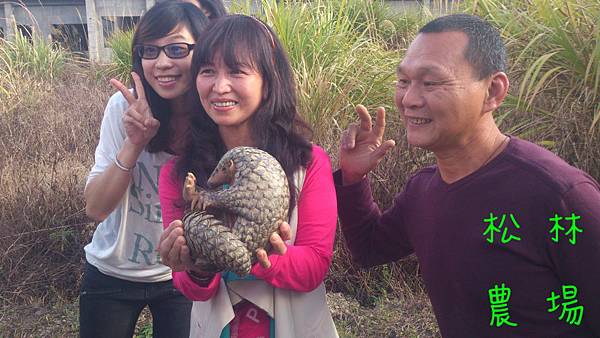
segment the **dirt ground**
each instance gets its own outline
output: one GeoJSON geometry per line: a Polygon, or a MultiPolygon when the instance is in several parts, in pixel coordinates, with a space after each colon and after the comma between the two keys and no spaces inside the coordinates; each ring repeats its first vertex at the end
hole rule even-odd
{"type": "MultiPolygon", "coordinates": [[[[425,338],[440,337],[427,295],[413,296],[409,299],[388,298],[381,301],[371,308],[361,306],[356,300],[348,298],[340,293],[329,293],[328,300],[340,337],[358,338],[369,337],[383,337],[388,338],[403,337],[412,338],[421,337],[425,338]]],[[[77,300],[54,299],[42,302],[33,300],[28,304],[21,305],[5,304],[0,309],[0,337],[78,337],[78,305],[77,300]]],[[[151,337],[151,316],[146,308],[141,316],[136,329],[135,337],[151,337]]]]}

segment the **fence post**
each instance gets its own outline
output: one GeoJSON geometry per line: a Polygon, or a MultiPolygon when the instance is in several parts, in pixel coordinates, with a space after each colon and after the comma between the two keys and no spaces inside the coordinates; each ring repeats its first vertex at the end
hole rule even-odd
{"type": "Polygon", "coordinates": [[[89,61],[100,61],[100,56],[99,52],[100,48],[100,39],[101,35],[99,29],[100,20],[97,16],[95,0],[85,0],[86,12],[86,16],[88,31],[88,45],[89,61]]]}
{"type": "Polygon", "coordinates": [[[9,2],[5,2],[4,5],[4,11],[6,32],[5,37],[6,35],[6,40],[13,40],[15,36],[16,32],[16,20],[14,16],[12,4],[9,2]]]}

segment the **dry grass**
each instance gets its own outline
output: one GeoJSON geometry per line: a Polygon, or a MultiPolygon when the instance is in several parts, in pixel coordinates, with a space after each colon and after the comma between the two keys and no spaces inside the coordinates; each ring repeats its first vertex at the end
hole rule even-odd
{"type": "MultiPolygon", "coordinates": [[[[76,295],[79,288],[84,246],[89,240],[93,225],[85,218],[82,194],[86,175],[91,166],[104,106],[113,91],[108,84],[106,69],[95,69],[85,64],[68,62],[50,76],[22,70],[0,68],[0,224],[0,336],[74,336],[77,331],[76,295]]],[[[298,67],[296,75],[300,81],[302,109],[313,114],[308,118],[318,125],[315,141],[329,153],[335,166],[337,162],[337,144],[340,132],[354,116],[352,105],[361,102],[373,109],[376,104],[388,104],[388,129],[386,137],[395,139],[398,145],[371,176],[375,198],[384,209],[391,204],[394,194],[400,190],[409,175],[433,160],[432,155],[407,146],[398,114],[391,106],[393,89],[386,81],[393,71],[388,50],[397,49],[397,60],[419,24],[428,17],[397,19],[385,16],[382,12],[373,12],[364,17],[375,22],[367,33],[382,41],[385,48],[377,52],[385,58],[373,72],[380,75],[377,88],[362,87],[360,81],[334,81],[356,77],[355,69],[340,60],[327,64],[321,56],[310,60],[305,45],[300,44],[290,59],[308,68],[298,67]],[[319,71],[319,67],[329,69],[330,73],[319,71]]],[[[437,335],[437,327],[419,275],[419,266],[413,256],[391,265],[358,271],[351,263],[347,250],[338,232],[333,263],[326,281],[332,311],[341,334],[346,337],[431,337],[437,335]]],[[[564,77],[553,77],[533,97],[525,95],[527,106],[518,101],[521,84],[531,80],[527,70],[546,50],[528,49],[527,55],[521,53],[526,36],[508,36],[510,60],[516,60],[509,75],[513,83],[512,96],[496,117],[501,129],[544,145],[572,164],[600,179],[600,133],[589,131],[596,115],[597,91],[583,90],[583,94],[564,96],[564,90],[570,90],[564,77]]],[[[345,45],[357,52],[349,54],[355,63],[365,59],[357,56],[363,42],[354,38],[345,45]]],[[[343,41],[322,39],[338,58],[345,54],[336,51],[343,41]]],[[[149,319],[147,314],[139,324],[139,335],[147,333],[149,319]]],[[[315,42],[302,39],[291,31],[283,41],[315,42]]],[[[275,26],[286,28],[285,22],[270,22],[275,26]]],[[[512,16],[508,13],[505,18],[521,18],[527,15],[512,16]]],[[[511,34],[510,25],[502,31],[507,35],[511,34]]],[[[293,20],[295,13],[288,13],[288,19],[293,20]]],[[[326,15],[315,19],[329,20],[326,15]]],[[[497,17],[498,26],[504,21],[497,17]]]]}
{"type": "Polygon", "coordinates": [[[88,241],[89,223],[84,214],[82,193],[86,175],[91,165],[105,100],[110,93],[108,86],[97,83],[90,74],[90,70],[73,63],[61,78],[53,81],[28,79],[15,85],[33,89],[26,95],[15,97],[11,100],[3,100],[0,109],[0,154],[2,158],[0,165],[0,204],[2,211],[0,215],[0,249],[2,253],[0,264],[0,289],[2,301],[23,301],[32,296],[44,297],[49,291],[57,290],[72,295],[77,290],[83,245],[88,241]]]}
{"type": "MultiPolygon", "coordinates": [[[[61,77],[52,81],[28,79],[14,85],[32,88],[28,96],[14,96],[9,100],[3,100],[0,109],[0,134],[7,135],[0,140],[0,189],[1,223],[0,234],[0,306],[0,335],[20,337],[37,336],[77,336],[77,298],[83,257],[83,247],[89,240],[93,227],[83,213],[84,204],[82,194],[86,175],[93,161],[93,155],[105,102],[113,91],[98,71],[79,64],[70,64],[67,72],[61,77]]],[[[335,320],[343,336],[358,337],[365,332],[370,332],[368,336],[418,336],[418,332],[437,332],[437,328],[418,275],[418,268],[415,259],[386,267],[357,271],[351,264],[345,247],[338,234],[335,262],[327,279],[327,287],[338,292],[331,294],[335,320]]],[[[375,192],[381,196],[382,202],[388,204],[399,187],[397,182],[418,166],[412,154],[401,151],[401,145],[396,151],[403,164],[389,158],[375,175],[375,192]]],[[[336,160],[337,134],[333,133],[316,141],[324,146],[336,160]]],[[[150,317],[147,313],[138,324],[138,333],[143,337],[149,330],[150,317]]],[[[399,130],[397,118],[390,118],[391,130],[399,130]]],[[[399,140],[402,135],[389,135],[399,140]]]]}
{"type": "MultiPolygon", "coordinates": [[[[78,331],[77,322],[77,300],[83,256],[83,247],[89,240],[93,227],[83,213],[84,204],[82,194],[86,175],[91,165],[105,102],[113,91],[98,71],[81,64],[70,64],[63,76],[52,81],[29,78],[13,85],[32,88],[28,95],[12,96],[10,100],[3,100],[0,106],[0,134],[7,135],[0,140],[0,189],[1,223],[0,234],[0,301],[1,335],[20,337],[37,336],[76,336],[78,331]]],[[[339,291],[332,294],[335,320],[343,336],[358,337],[361,332],[371,332],[368,336],[413,336],[413,332],[438,332],[417,272],[418,268],[414,259],[387,267],[382,267],[367,271],[357,271],[351,265],[344,245],[338,236],[335,262],[327,282],[329,289],[339,291]],[[384,283],[378,282],[382,278],[375,276],[385,276],[384,283]]],[[[398,188],[396,177],[400,171],[402,179],[408,171],[401,168],[415,169],[417,165],[408,153],[401,151],[399,146],[395,153],[405,162],[401,165],[390,159],[375,175],[375,190],[387,205],[398,188]]],[[[334,133],[317,141],[330,151],[335,162],[338,135],[334,133]]],[[[150,317],[147,313],[138,324],[138,333],[143,337],[149,330],[150,317]]],[[[397,126],[397,119],[391,118],[390,123],[397,126]]],[[[389,135],[400,140],[401,135],[389,135]]]]}

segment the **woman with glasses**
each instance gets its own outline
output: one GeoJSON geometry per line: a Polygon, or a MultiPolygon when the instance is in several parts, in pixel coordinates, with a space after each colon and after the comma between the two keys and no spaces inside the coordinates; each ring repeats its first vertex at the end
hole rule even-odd
{"type": "Polygon", "coordinates": [[[89,244],[85,247],[86,265],[80,292],[80,337],[132,337],[139,314],[146,305],[150,308],[153,320],[153,337],[189,337],[189,329],[191,302],[173,287],[171,269],[162,264],[156,250],[162,230],[162,218],[157,187],[160,168],[168,159],[182,151],[182,141],[187,133],[189,116],[202,108],[195,90],[190,68],[194,45],[203,28],[208,24],[208,19],[197,6],[189,3],[170,1],[156,4],[142,17],[135,31],[132,46],[133,71],[132,76],[134,88],[130,90],[114,78],[111,83],[118,91],[108,102],[102,122],[99,141],[95,154],[95,162],[89,174],[84,193],[87,215],[99,223],[89,244]]]}

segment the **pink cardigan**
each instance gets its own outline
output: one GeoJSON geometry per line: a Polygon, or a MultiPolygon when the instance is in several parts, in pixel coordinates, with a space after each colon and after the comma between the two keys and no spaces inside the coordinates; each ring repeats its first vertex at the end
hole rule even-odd
{"type": "MultiPolygon", "coordinates": [[[[337,204],[329,157],[322,148],[313,144],[312,159],[307,169],[304,183],[298,201],[298,224],[295,244],[289,245],[285,255],[268,255],[272,265],[269,269],[264,269],[258,263],[253,266],[250,273],[257,278],[261,279],[278,288],[290,289],[295,291],[306,292],[313,290],[322,282],[327,272],[333,256],[333,248],[337,218],[337,204]]],[[[165,228],[174,220],[181,219],[184,209],[177,207],[175,202],[181,202],[183,182],[175,178],[173,171],[176,158],[173,158],[162,167],[159,180],[159,191],[163,222],[165,228]]],[[[218,291],[220,274],[215,277],[207,287],[200,286],[191,279],[187,272],[173,272],[173,283],[185,296],[194,301],[204,301],[209,299],[218,291]]]]}

